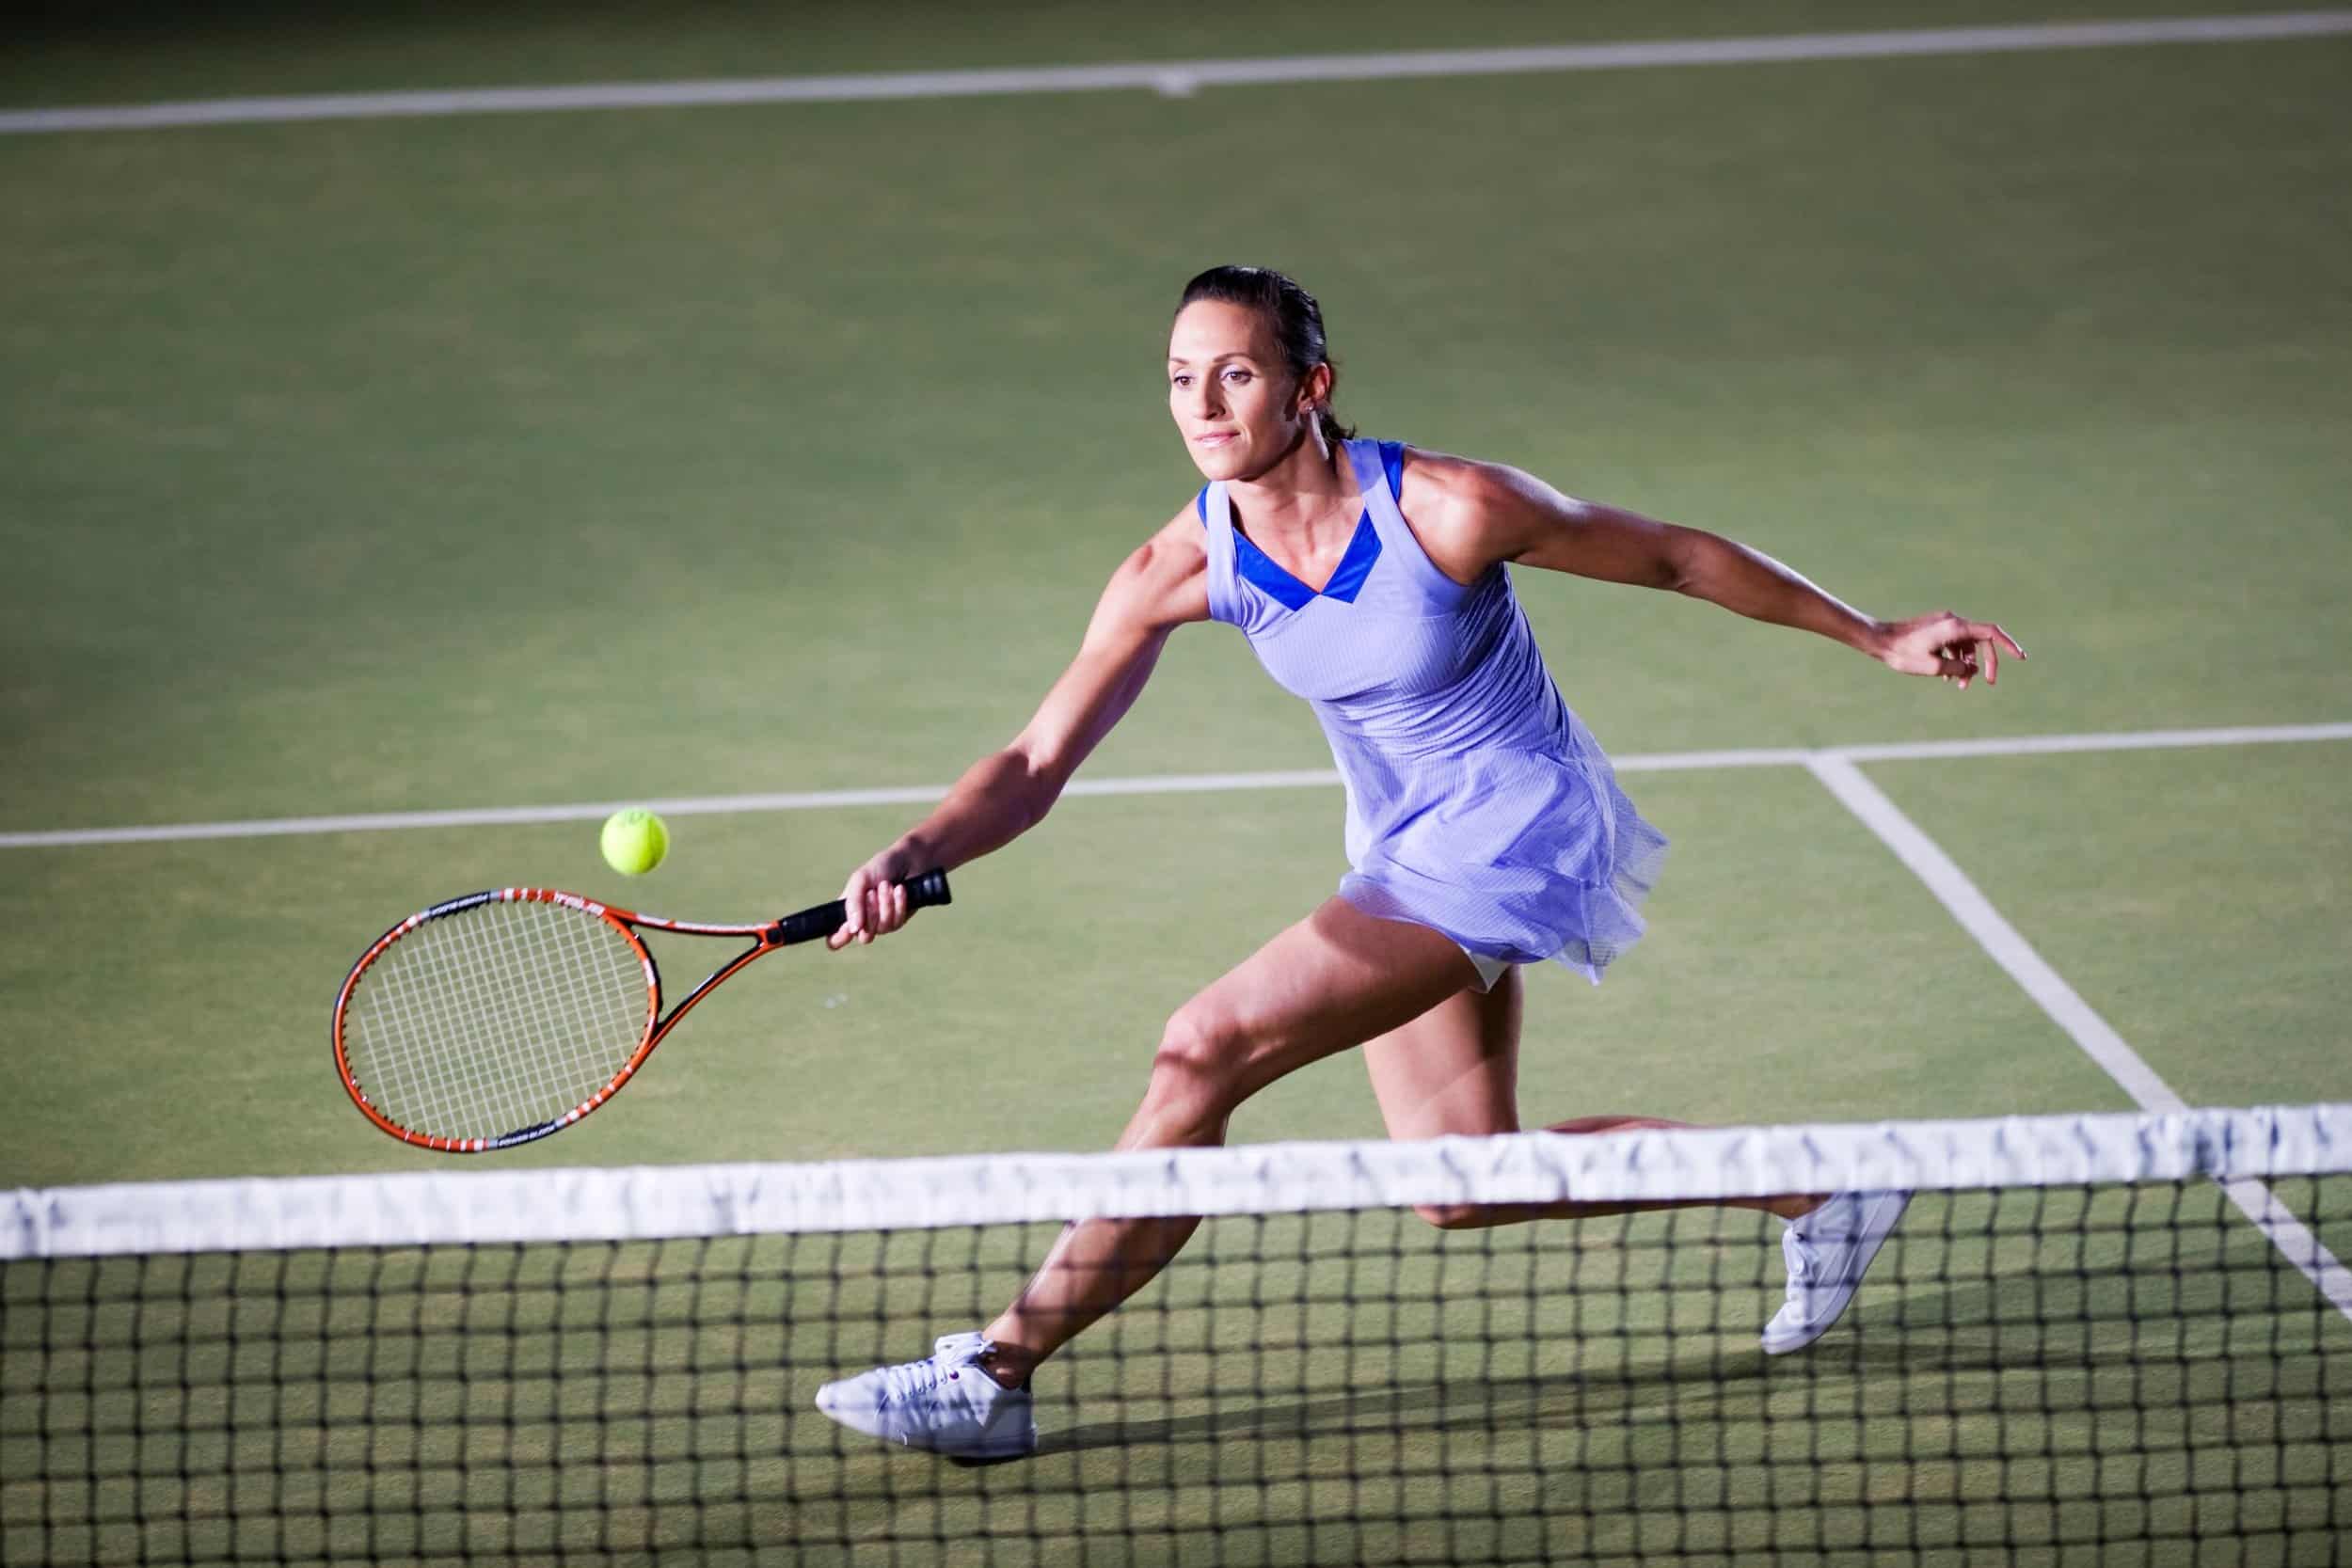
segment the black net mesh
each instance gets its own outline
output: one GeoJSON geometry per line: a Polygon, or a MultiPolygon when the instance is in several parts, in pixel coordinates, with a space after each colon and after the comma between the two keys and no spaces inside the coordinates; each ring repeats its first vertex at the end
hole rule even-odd
{"type": "MultiPolygon", "coordinates": [[[[817,1386],[988,1322],[1054,1240],[1052,1222],[853,1232],[21,1258],[0,1265],[0,1548],[7,1562],[1613,1563],[2312,1563],[2339,1561],[2352,1531],[2352,1319],[2217,1187],[2201,1180],[1921,1194],[1838,1325],[1805,1352],[1767,1357],[1756,1341],[1783,1290],[1777,1221],[1713,1209],[1440,1233],[1405,1209],[1212,1217],[1157,1281],[1036,1374],[1040,1452],[1009,1464],[964,1466],[847,1432],[812,1408],[817,1386]]],[[[2275,1196],[2325,1238],[2346,1224],[2352,1177],[2281,1179],[2275,1196]]]]}

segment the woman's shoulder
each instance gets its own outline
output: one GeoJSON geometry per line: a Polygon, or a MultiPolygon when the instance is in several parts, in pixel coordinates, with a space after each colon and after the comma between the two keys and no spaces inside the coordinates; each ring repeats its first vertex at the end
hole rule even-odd
{"type": "Polygon", "coordinates": [[[1205,531],[1190,501],[1186,506],[1126,556],[1114,573],[1104,595],[1105,601],[1152,626],[1208,619],[1207,574],[1208,564],[1205,531]]]}
{"type": "Polygon", "coordinates": [[[1403,449],[1397,504],[1430,560],[1455,581],[1468,583],[1514,551],[1506,546],[1515,520],[1533,495],[1544,488],[1539,481],[1512,467],[1407,445],[1403,449]]]}
{"type": "Polygon", "coordinates": [[[1535,482],[1529,474],[1504,465],[1402,443],[1399,509],[1435,514],[1463,514],[1507,504],[1535,482]]]}
{"type": "Polygon", "coordinates": [[[1194,500],[1187,500],[1184,506],[1137,546],[1129,560],[1144,560],[1165,570],[1182,566],[1189,570],[1199,570],[1206,563],[1209,534],[1206,518],[1194,500]]]}

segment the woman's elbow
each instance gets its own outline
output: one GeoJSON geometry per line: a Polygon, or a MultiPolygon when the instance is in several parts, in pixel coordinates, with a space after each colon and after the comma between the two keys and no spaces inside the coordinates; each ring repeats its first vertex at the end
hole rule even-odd
{"type": "Polygon", "coordinates": [[[1721,576],[1714,569],[1727,542],[1702,531],[1668,524],[1653,562],[1653,586],[1688,596],[1708,598],[1708,584],[1721,576]]]}

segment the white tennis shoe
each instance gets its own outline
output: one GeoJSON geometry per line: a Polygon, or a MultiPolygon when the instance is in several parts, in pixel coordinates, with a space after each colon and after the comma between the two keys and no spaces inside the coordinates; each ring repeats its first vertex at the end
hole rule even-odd
{"type": "Polygon", "coordinates": [[[1785,1304],[1762,1331],[1761,1344],[1768,1354],[1785,1354],[1809,1345],[1832,1325],[1855,1294],[1865,1272],[1902,1214],[1913,1195],[1904,1191],[1837,1193],[1810,1213],[1788,1223],[1782,1243],[1788,1275],[1785,1304]]]}
{"type": "Polygon", "coordinates": [[[1005,1388],[978,1362],[993,1347],[978,1331],[940,1337],[930,1358],[875,1369],[858,1376],[827,1384],[816,1395],[817,1409],[835,1421],[867,1435],[956,1458],[993,1460],[1033,1453],[1038,1443],[1029,1389],[1005,1388]]]}

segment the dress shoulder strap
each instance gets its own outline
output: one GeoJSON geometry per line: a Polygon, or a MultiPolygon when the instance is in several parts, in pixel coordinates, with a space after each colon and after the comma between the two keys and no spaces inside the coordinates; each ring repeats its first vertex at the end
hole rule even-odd
{"type": "Polygon", "coordinates": [[[1452,607],[1473,591],[1451,579],[1431,562],[1403,515],[1399,502],[1406,443],[1351,438],[1344,445],[1368,514],[1380,538],[1384,551],[1392,552],[1425,599],[1438,607],[1452,607]]]}
{"type": "Polygon", "coordinates": [[[1214,482],[1204,486],[1196,498],[1195,510],[1203,529],[1203,543],[1208,563],[1207,585],[1212,620],[1238,626],[1246,624],[1235,589],[1237,563],[1230,501],[1222,482],[1214,482]]]}

